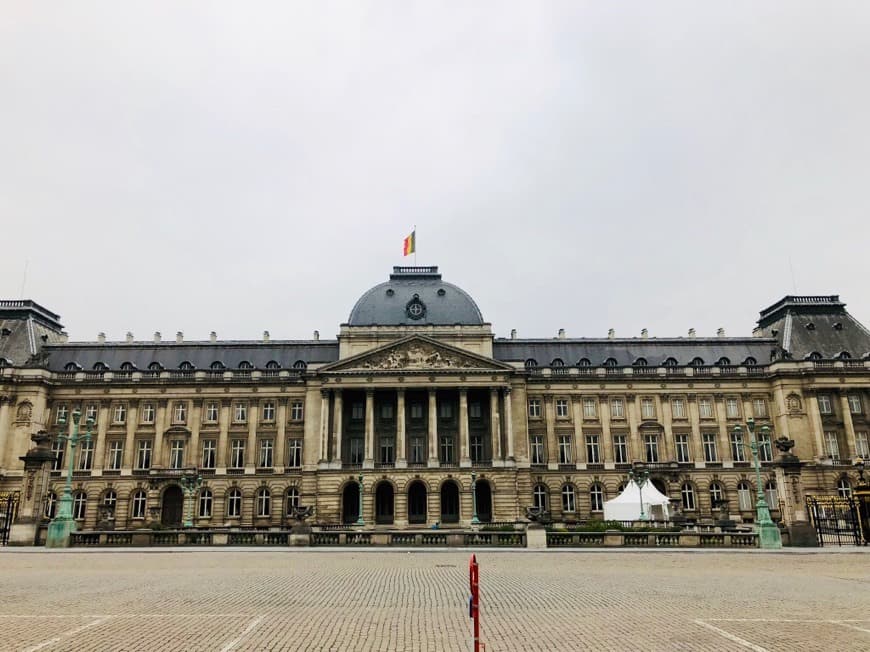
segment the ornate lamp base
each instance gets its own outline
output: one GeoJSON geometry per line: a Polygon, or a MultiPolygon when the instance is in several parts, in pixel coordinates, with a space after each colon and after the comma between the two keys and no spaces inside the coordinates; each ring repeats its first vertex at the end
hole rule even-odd
{"type": "Polygon", "coordinates": [[[70,519],[55,518],[48,526],[45,548],[62,548],[69,547],[71,533],[77,530],[76,520],[70,519]]]}

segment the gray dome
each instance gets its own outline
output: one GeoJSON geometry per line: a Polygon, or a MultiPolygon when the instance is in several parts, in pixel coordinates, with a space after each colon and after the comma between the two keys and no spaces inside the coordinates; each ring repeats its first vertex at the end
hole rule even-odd
{"type": "Polygon", "coordinates": [[[452,284],[442,281],[437,267],[394,267],[389,281],[375,286],[362,295],[351,311],[348,322],[349,326],[392,325],[482,325],[484,321],[480,311],[474,300],[463,290],[452,284]]]}

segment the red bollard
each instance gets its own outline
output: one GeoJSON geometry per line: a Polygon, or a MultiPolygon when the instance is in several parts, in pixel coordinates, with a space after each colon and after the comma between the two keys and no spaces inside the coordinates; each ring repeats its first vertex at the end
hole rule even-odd
{"type": "Polygon", "coordinates": [[[476,559],[476,555],[472,554],[469,564],[469,580],[470,584],[469,615],[473,622],[473,648],[474,652],[480,652],[481,648],[480,635],[479,610],[479,567],[476,559]]]}

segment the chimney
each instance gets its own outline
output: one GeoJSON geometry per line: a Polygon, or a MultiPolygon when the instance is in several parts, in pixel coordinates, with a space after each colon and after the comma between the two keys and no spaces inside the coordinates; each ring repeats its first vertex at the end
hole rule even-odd
{"type": "Polygon", "coordinates": [[[566,337],[565,329],[564,328],[560,328],[558,331],[558,335],[559,339],[565,339],[566,337]]]}
{"type": "Polygon", "coordinates": [[[510,338],[511,339],[517,339],[517,329],[513,328],[515,329],[511,329],[510,338]]]}
{"type": "Polygon", "coordinates": [[[269,342],[270,340],[270,334],[268,330],[264,330],[263,333],[263,342],[269,342]]]}
{"type": "Polygon", "coordinates": [[[104,332],[99,332],[97,338],[97,342],[100,344],[105,344],[106,340],[106,336],[104,332]]]}
{"type": "Polygon", "coordinates": [[[184,340],[183,332],[179,331],[176,334],[176,343],[178,344],[182,344],[184,340]]]}
{"type": "Polygon", "coordinates": [[[216,343],[217,341],[217,334],[215,331],[211,331],[210,334],[210,342],[212,343],[216,343]]]}
{"type": "Polygon", "coordinates": [[[159,343],[161,340],[161,333],[158,331],[154,333],[154,337],[153,340],[155,343],[159,343]]]}
{"type": "Polygon", "coordinates": [[[723,338],[726,336],[725,333],[725,329],[720,327],[720,328],[717,329],[717,337],[723,338]]]}
{"type": "Polygon", "coordinates": [[[696,331],[694,328],[690,328],[688,332],[688,336],[690,339],[694,339],[696,336],[696,331]]]}
{"type": "Polygon", "coordinates": [[[648,339],[648,329],[644,328],[643,328],[641,332],[641,338],[644,339],[648,339]]]}
{"type": "Polygon", "coordinates": [[[134,341],[134,337],[133,333],[128,331],[126,334],[126,342],[129,343],[133,343],[134,341]]]}
{"type": "Polygon", "coordinates": [[[608,330],[608,338],[610,339],[614,339],[615,337],[615,329],[612,328],[608,330]]]}
{"type": "Polygon", "coordinates": [[[320,335],[318,330],[314,330],[313,335],[313,337],[315,341],[319,341],[319,339],[320,335]]]}

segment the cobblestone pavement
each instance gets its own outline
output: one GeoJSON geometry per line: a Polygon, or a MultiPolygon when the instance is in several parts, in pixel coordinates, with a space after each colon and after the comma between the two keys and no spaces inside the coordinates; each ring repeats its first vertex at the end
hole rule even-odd
{"type": "MultiPolygon", "coordinates": [[[[468,552],[390,552],[327,550],[129,551],[46,552],[23,554],[6,549],[0,553],[0,650],[30,651],[151,650],[167,651],[342,650],[458,651],[470,649],[470,622],[467,616],[468,552]]],[[[870,650],[870,554],[826,554],[798,555],[735,553],[688,554],[684,553],[479,552],[485,650],[627,650],[758,651],[870,650]]]]}

